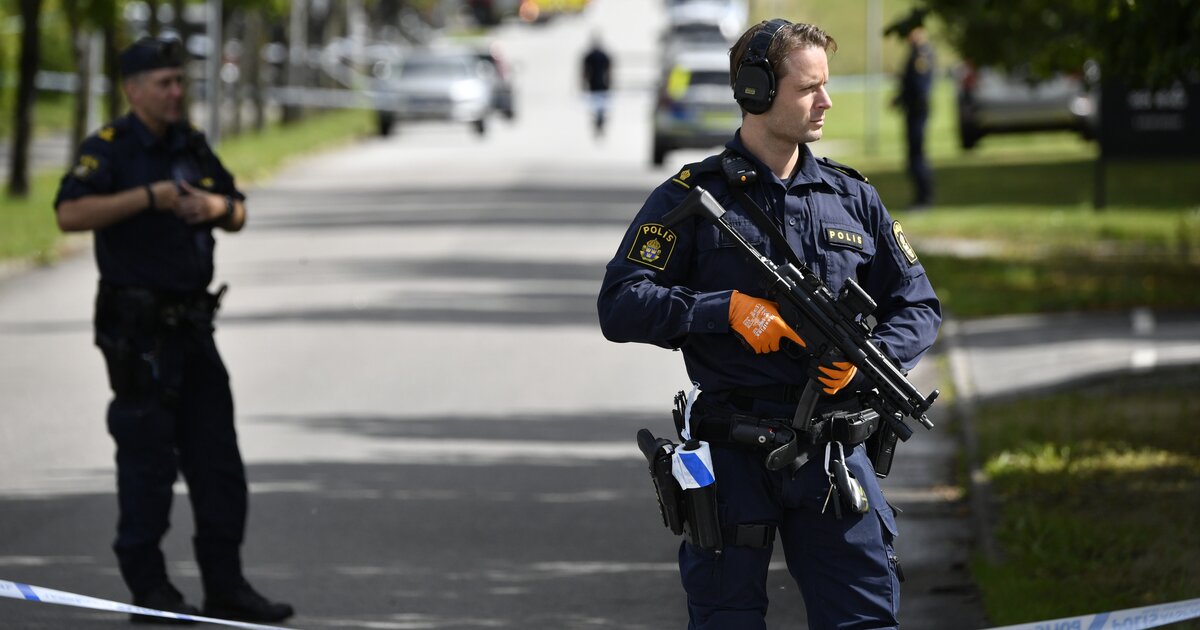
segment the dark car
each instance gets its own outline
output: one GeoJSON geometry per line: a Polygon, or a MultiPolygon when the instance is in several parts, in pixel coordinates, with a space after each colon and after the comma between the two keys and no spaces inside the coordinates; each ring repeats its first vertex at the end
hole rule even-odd
{"type": "Polygon", "coordinates": [[[725,144],[741,124],[741,109],[733,98],[729,78],[729,59],[724,49],[690,50],[678,53],[666,66],[653,116],[652,164],[662,165],[668,152],[682,149],[705,148],[725,144]]]}

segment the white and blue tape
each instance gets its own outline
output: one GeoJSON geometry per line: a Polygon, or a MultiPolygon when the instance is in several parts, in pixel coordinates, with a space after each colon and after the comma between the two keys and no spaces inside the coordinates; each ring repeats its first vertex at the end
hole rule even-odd
{"type": "Polygon", "coordinates": [[[685,490],[700,488],[714,483],[715,479],[709,446],[707,442],[700,441],[697,450],[686,450],[682,448],[676,448],[672,455],[672,472],[681,487],[685,490]]]}
{"type": "Polygon", "coordinates": [[[1200,617],[1200,599],[1192,599],[1165,604],[1044,621],[994,628],[990,630],[1139,630],[1158,627],[1200,617]]]}
{"type": "MultiPolygon", "coordinates": [[[[1141,630],[1158,627],[1200,617],[1200,599],[1192,599],[1158,605],[993,628],[988,630],[1141,630]]],[[[0,580],[0,597],[28,601],[123,613],[134,613],[169,618],[195,621],[253,630],[290,630],[286,628],[161,611],[12,581],[0,580]]]]}
{"type": "Polygon", "coordinates": [[[277,626],[271,626],[156,610],[37,586],[4,580],[0,580],[0,598],[9,598],[27,601],[125,613],[135,613],[152,616],[201,622],[255,630],[288,630],[277,626]]]}

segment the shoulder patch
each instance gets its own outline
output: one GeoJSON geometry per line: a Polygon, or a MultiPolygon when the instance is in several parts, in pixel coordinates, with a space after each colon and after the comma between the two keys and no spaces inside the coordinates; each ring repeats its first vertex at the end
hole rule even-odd
{"type": "Polygon", "coordinates": [[[627,259],[654,269],[665,271],[677,240],[675,233],[669,229],[659,224],[647,223],[638,227],[630,250],[627,255],[627,259]]]}
{"type": "Polygon", "coordinates": [[[98,158],[92,155],[82,154],[77,164],[71,169],[71,175],[77,179],[82,180],[87,180],[99,167],[100,163],[98,158]]]}
{"type": "Polygon", "coordinates": [[[115,138],[116,131],[115,128],[110,125],[102,128],[96,134],[97,137],[105,141],[110,142],[115,138]]]}
{"type": "Polygon", "coordinates": [[[691,184],[686,181],[691,177],[691,169],[686,165],[672,180],[674,182],[687,189],[691,189],[691,184]]]}
{"type": "Polygon", "coordinates": [[[902,227],[899,221],[894,221],[892,227],[892,232],[898,248],[900,249],[910,266],[916,264],[918,260],[917,254],[908,241],[903,232],[902,227]]]}
{"type": "Polygon", "coordinates": [[[718,154],[707,158],[699,162],[687,164],[682,168],[678,174],[671,179],[672,182],[686,189],[690,189],[698,177],[710,173],[721,172],[721,166],[720,164],[722,155],[718,154]]]}
{"type": "Polygon", "coordinates": [[[858,171],[848,166],[829,159],[826,157],[822,157],[817,161],[822,165],[826,167],[837,171],[862,182],[869,183],[868,178],[858,171]]]}

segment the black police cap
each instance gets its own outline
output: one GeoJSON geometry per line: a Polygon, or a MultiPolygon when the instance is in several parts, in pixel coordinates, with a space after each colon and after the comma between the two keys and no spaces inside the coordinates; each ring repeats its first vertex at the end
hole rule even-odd
{"type": "Polygon", "coordinates": [[[885,37],[894,34],[900,37],[907,37],[909,33],[915,29],[923,26],[924,19],[930,10],[919,7],[913,9],[910,13],[896,20],[885,29],[884,33],[885,37]]]}
{"type": "Polygon", "coordinates": [[[164,68],[177,68],[183,66],[183,51],[182,44],[177,39],[159,39],[144,37],[137,41],[120,53],[119,60],[119,67],[121,75],[126,78],[130,77],[142,72],[164,68]]]}

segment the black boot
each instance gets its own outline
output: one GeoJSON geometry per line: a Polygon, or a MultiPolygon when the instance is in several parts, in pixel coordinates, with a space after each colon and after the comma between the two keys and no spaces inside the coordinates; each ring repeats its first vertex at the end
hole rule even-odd
{"type": "Polygon", "coordinates": [[[270,601],[257,592],[243,579],[240,584],[228,591],[207,594],[204,603],[204,615],[212,617],[239,621],[260,622],[277,622],[291,617],[294,613],[293,607],[286,603],[270,601]]]}
{"type": "MultiPolygon", "coordinates": [[[[155,589],[141,595],[135,595],[133,601],[135,606],[163,611],[196,616],[201,615],[200,610],[186,602],[181,593],[167,582],[155,589]]],[[[140,624],[185,625],[193,625],[198,622],[189,620],[161,617],[132,613],[130,619],[131,623],[140,624]]]]}

